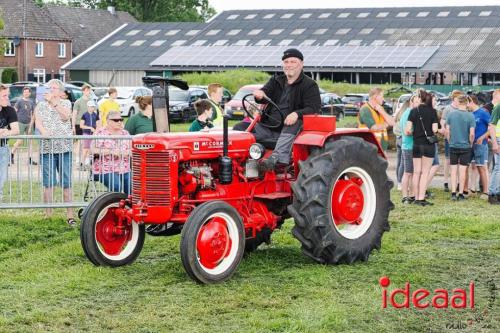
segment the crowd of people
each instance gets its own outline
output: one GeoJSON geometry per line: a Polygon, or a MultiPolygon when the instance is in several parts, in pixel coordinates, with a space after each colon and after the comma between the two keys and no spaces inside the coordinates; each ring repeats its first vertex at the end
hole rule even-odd
{"type": "MultiPolygon", "coordinates": [[[[476,95],[467,95],[457,90],[451,93],[451,104],[446,107],[439,118],[436,108],[436,97],[424,90],[420,89],[395,112],[394,132],[396,136],[397,156],[396,170],[398,186],[402,194],[404,204],[433,205],[428,199],[432,195],[428,190],[429,185],[439,168],[439,137],[444,137],[444,191],[451,192],[450,199],[454,201],[461,201],[472,195],[476,195],[492,204],[500,204],[500,160],[499,153],[500,131],[500,88],[494,91],[491,104],[480,105],[476,95]],[[488,173],[489,153],[493,155],[491,176],[488,173]]],[[[390,122],[378,119],[386,125],[375,126],[375,122],[366,124],[374,131],[383,132],[390,122]]],[[[359,121],[368,123],[362,119],[368,115],[360,112],[359,121]]],[[[378,103],[374,98],[367,103],[378,103]]],[[[383,139],[383,134],[377,137],[383,139]]],[[[375,90],[369,94],[376,94],[375,90]]]]}
{"type": "MultiPolygon", "coordinates": [[[[389,115],[382,106],[385,92],[379,88],[372,88],[369,92],[369,100],[360,109],[358,116],[358,127],[372,130],[383,149],[388,149],[388,128],[392,127],[396,136],[398,189],[402,191],[402,203],[424,206],[431,205],[429,185],[440,166],[439,157],[439,137],[444,137],[444,190],[451,192],[450,199],[454,201],[464,200],[472,194],[477,194],[492,204],[500,204],[500,89],[494,90],[492,105],[480,105],[477,97],[454,90],[451,95],[452,102],[439,117],[436,107],[436,96],[420,88],[393,115],[389,115]],[[492,173],[488,174],[488,154],[494,154],[492,173]]],[[[71,191],[73,152],[78,152],[82,164],[90,166],[94,180],[102,183],[111,191],[120,191],[128,194],[130,190],[130,141],[102,137],[134,135],[153,131],[153,109],[151,96],[141,96],[136,99],[140,112],[133,115],[125,125],[116,99],[117,89],[109,88],[109,98],[100,105],[99,110],[91,97],[91,87],[87,85],[82,86],[83,96],[72,105],[64,96],[64,84],[55,78],[47,83],[48,88],[43,99],[36,104],[32,101],[29,89],[23,90],[23,95],[13,108],[9,104],[8,87],[0,84],[0,201],[3,186],[7,178],[9,163],[14,163],[13,157],[22,141],[15,142],[10,153],[7,141],[9,136],[20,134],[31,134],[34,130],[43,137],[40,143],[40,160],[44,202],[51,203],[55,185],[62,187],[64,201],[71,202],[71,191]],[[95,135],[95,140],[71,140],[72,135],[95,135]],[[48,139],[52,136],[62,136],[67,138],[48,139]]],[[[297,49],[288,49],[282,56],[284,75],[271,78],[263,88],[254,92],[255,102],[262,102],[265,96],[269,96],[286,114],[283,126],[274,132],[258,124],[254,129],[255,137],[275,137],[277,141],[273,154],[258,166],[265,171],[289,163],[293,139],[300,129],[303,114],[314,113],[320,106],[319,91],[315,82],[302,72],[303,55],[297,49]]],[[[202,131],[222,125],[223,112],[220,106],[223,89],[222,85],[214,83],[207,86],[209,98],[197,101],[194,105],[198,117],[189,126],[189,132],[202,131]]],[[[72,208],[67,208],[67,223],[72,226],[76,225],[72,208]]],[[[47,217],[52,215],[52,209],[46,208],[47,217]]],[[[30,159],[28,163],[36,165],[36,161],[30,159]]]]}

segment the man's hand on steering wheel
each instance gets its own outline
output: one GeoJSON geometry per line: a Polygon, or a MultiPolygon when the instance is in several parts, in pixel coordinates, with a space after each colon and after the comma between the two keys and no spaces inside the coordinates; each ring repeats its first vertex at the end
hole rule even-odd
{"type": "MultiPolygon", "coordinates": [[[[266,96],[264,92],[260,90],[260,93],[254,91],[254,93],[246,95],[242,98],[242,108],[251,119],[255,119],[255,116],[258,114],[262,115],[262,117],[266,117],[266,122],[259,122],[263,126],[271,129],[280,128],[284,123],[285,117],[278,106],[270,99],[266,96]],[[261,104],[256,104],[255,101],[250,101],[248,97],[258,98],[261,94],[263,99],[269,103],[262,111],[260,105],[261,104]],[[278,111],[276,112],[269,112],[271,111],[269,107],[274,108],[278,111]],[[255,108],[251,114],[249,111],[249,107],[255,108]]],[[[296,119],[295,120],[293,123],[295,123],[296,119]]]]}
{"type": "Polygon", "coordinates": [[[290,126],[295,124],[296,123],[298,119],[298,115],[297,112],[292,112],[285,118],[284,123],[286,126],[290,126]]]}
{"type": "Polygon", "coordinates": [[[258,89],[254,91],[253,90],[253,94],[254,98],[260,100],[264,98],[265,97],[267,97],[263,90],[258,89]]]}

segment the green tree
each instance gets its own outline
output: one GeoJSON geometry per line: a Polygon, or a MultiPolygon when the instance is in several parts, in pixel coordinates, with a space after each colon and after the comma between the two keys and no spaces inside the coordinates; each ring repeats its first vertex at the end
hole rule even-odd
{"type": "Polygon", "coordinates": [[[0,9],[0,57],[3,57],[4,53],[6,40],[4,39],[2,35],[3,35],[2,31],[4,27],[4,22],[2,18],[3,14],[1,8],[0,9]]]}
{"type": "Polygon", "coordinates": [[[40,7],[41,7],[45,4],[67,5],[69,5],[75,7],[79,7],[81,6],[80,1],[76,0],[74,1],[54,0],[34,0],[36,5],[37,5],[40,7]]]}
{"type": "Polygon", "coordinates": [[[17,81],[18,81],[18,74],[16,69],[14,68],[6,68],[2,71],[1,78],[1,82],[6,83],[13,83],[17,81]]]}
{"type": "Polygon", "coordinates": [[[108,6],[114,6],[116,10],[127,11],[138,20],[144,22],[172,22],[177,21],[200,22],[206,20],[215,14],[215,10],[209,4],[208,0],[101,0],[81,0],[80,5],[90,8],[99,8],[104,9],[108,6]]]}

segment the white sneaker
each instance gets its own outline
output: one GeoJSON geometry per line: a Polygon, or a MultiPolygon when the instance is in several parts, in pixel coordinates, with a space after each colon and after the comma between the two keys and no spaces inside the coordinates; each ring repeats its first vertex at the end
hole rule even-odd
{"type": "Polygon", "coordinates": [[[398,183],[397,186],[397,190],[401,191],[402,187],[401,183],[398,183]]]}

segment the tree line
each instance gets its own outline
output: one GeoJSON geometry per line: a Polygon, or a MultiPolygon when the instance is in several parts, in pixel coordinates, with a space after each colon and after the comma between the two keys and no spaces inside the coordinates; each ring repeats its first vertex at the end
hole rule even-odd
{"type": "Polygon", "coordinates": [[[114,6],[117,11],[125,11],[129,13],[139,21],[144,22],[204,22],[216,13],[214,8],[209,5],[209,0],[65,0],[34,0],[40,6],[49,3],[74,7],[80,7],[96,9],[105,9],[109,6],[114,6]]]}

